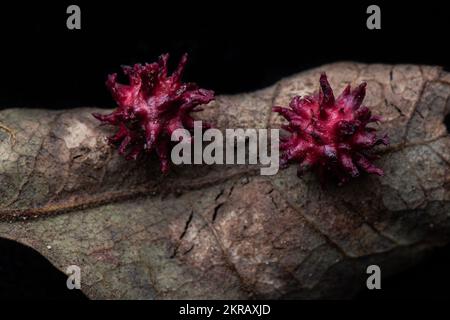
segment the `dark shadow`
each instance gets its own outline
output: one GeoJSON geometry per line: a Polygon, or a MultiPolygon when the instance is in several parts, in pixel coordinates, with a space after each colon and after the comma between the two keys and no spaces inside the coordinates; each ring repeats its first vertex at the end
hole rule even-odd
{"type": "Polygon", "coordinates": [[[23,2],[5,2],[0,13],[0,33],[2,37],[1,61],[2,65],[0,108],[19,107],[64,108],[82,106],[115,107],[114,102],[104,84],[108,73],[120,72],[120,65],[154,61],[160,53],[171,52],[170,66],[173,70],[183,52],[189,52],[190,56],[184,77],[185,82],[192,81],[207,89],[214,89],[219,95],[251,91],[269,86],[282,78],[307,69],[338,61],[358,61],[372,63],[409,63],[438,65],[449,68],[449,51],[442,34],[443,30],[448,30],[450,22],[446,11],[436,4],[399,6],[389,3],[383,4],[382,30],[373,31],[366,28],[366,4],[313,1],[302,2],[299,11],[288,5],[259,6],[256,14],[254,4],[222,2],[215,11],[212,6],[195,5],[190,2],[175,5],[171,2],[137,1],[125,4],[77,1],[82,11],[82,30],[67,30],[65,9],[73,1],[60,1],[47,5],[37,2],[21,3],[23,2]],[[427,45],[419,45],[416,39],[426,39],[427,45]],[[399,17],[413,21],[405,25],[399,17]]]}
{"type": "Polygon", "coordinates": [[[26,246],[13,241],[0,238],[0,299],[36,299],[81,300],[87,300],[87,297],[79,290],[71,290],[67,289],[66,284],[67,276],[56,268],[45,258],[32,248],[26,246]]]}
{"type": "Polygon", "coordinates": [[[450,244],[444,247],[435,249],[429,253],[428,257],[415,266],[400,273],[381,280],[381,290],[363,290],[356,298],[361,300],[380,299],[450,299],[450,294],[449,290],[450,286],[450,244]]]}
{"type": "Polygon", "coordinates": [[[447,131],[447,133],[450,133],[450,113],[446,115],[444,119],[444,123],[446,127],[447,131]]]}

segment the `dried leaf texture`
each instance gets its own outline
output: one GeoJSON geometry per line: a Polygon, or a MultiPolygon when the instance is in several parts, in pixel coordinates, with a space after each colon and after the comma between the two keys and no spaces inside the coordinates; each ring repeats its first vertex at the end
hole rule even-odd
{"type": "Polygon", "coordinates": [[[384,275],[394,273],[415,262],[429,249],[447,243],[450,226],[450,139],[443,121],[450,110],[450,75],[436,67],[405,65],[368,65],[352,63],[337,63],[304,72],[282,80],[273,86],[253,93],[217,97],[198,116],[216,123],[219,128],[279,127],[283,120],[271,111],[272,105],[287,105],[294,96],[310,94],[317,90],[317,80],[321,72],[326,72],[333,87],[339,92],[348,84],[367,82],[366,105],[385,119],[378,129],[389,134],[391,143],[376,164],[386,172],[385,177],[363,176],[342,187],[330,185],[324,190],[313,174],[306,174],[299,180],[294,167],[281,171],[276,176],[259,176],[259,170],[245,166],[178,166],[165,178],[159,173],[158,162],[153,166],[139,162],[126,162],[103,139],[112,132],[92,118],[91,113],[105,110],[90,108],[56,111],[21,109],[7,109],[0,112],[0,236],[18,241],[37,250],[64,272],[69,265],[80,265],[82,273],[82,290],[91,298],[140,298],[144,299],[205,298],[210,299],[279,298],[318,298],[349,297],[365,286],[366,268],[369,264],[380,264],[384,275]]]}

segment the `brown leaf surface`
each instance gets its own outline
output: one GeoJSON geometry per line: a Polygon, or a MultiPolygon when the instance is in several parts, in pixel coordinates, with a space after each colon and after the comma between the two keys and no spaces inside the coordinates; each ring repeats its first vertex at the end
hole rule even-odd
{"type": "Polygon", "coordinates": [[[383,275],[394,273],[415,262],[429,249],[447,243],[450,224],[450,140],[442,119],[450,112],[450,75],[435,67],[407,65],[369,65],[338,62],[289,77],[266,89],[251,93],[219,97],[205,109],[201,117],[213,119],[220,128],[279,126],[281,119],[270,111],[272,105],[286,105],[294,95],[311,93],[317,89],[319,73],[325,70],[334,89],[339,92],[348,83],[368,82],[367,104],[386,119],[379,130],[389,132],[392,143],[378,163],[386,172],[386,177],[365,176],[342,187],[329,186],[323,191],[311,173],[298,180],[294,166],[273,176],[259,176],[259,169],[243,166],[185,166],[176,168],[166,177],[161,177],[157,164],[127,162],[105,143],[108,128],[99,126],[90,114],[99,109],[85,108],[61,111],[9,109],[0,112],[0,236],[18,241],[37,250],[64,272],[69,265],[79,265],[82,271],[82,289],[90,298],[223,298],[321,298],[350,296],[365,285],[367,265],[374,263],[382,267],[383,275]]]}

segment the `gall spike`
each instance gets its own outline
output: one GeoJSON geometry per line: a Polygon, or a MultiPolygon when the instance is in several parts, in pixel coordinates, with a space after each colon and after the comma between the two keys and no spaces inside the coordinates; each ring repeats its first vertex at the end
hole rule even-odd
{"type": "Polygon", "coordinates": [[[115,135],[109,138],[110,143],[118,145],[118,150],[121,155],[125,155],[127,159],[137,159],[141,154],[155,151],[160,160],[162,173],[166,173],[169,169],[169,158],[171,135],[176,129],[185,129],[192,130],[194,119],[190,116],[191,112],[201,111],[198,106],[202,104],[206,104],[214,99],[214,91],[202,89],[192,83],[182,83],[181,78],[187,59],[187,54],[183,55],[175,71],[169,76],[167,65],[169,54],[163,54],[156,63],[121,67],[129,80],[129,84],[121,84],[117,82],[117,74],[109,75],[106,84],[118,106],[111,114],[103,115],[95,113],[94,117],[103,123],[117,126],[118,130],[115,135]]]}
{"type": "Polygon", "coordinates": [[[330,174],[339,180],[340,185],[359,175],[363,172],[383,176],[383,171],[371,162],[378,157],[373,152],[373,148],[380,144],[387,145],[389,141],[387,136],[381,137],[377,136],[375,128],[366,126],[371,123],[380,121],[381,117],[372,114],[369,108],[361,105],[365,96],[366,82],[352,90],[349,84],[339,97],[335,98],[331,87],[324,73],[320,78],[320,89],[318,94],[303,97],[297,96],[292,99],[288,108],[278,107],[273,107],[273,111],[283,116],[289,123],[282,128],[290,132],[290,136],[281,140],[280,147],[282,153],[280,161],[282,167],[286,167],[288,163],[293,162],[299,163],[298,175],[310,169],[318,173],[320,180],[324,182],[326,175],[330,174]]]}

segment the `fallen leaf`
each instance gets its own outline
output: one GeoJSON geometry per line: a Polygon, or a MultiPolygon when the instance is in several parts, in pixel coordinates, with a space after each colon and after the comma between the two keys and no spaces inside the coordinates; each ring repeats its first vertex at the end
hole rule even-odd
{"type": "Polygon", "coordinates": [[[211,166],[187,165],[173,168],[168,176],[161,176],[157,162],[149,161],[126,162],[104,139],[113,129],[100,125],[90,114],[106,110],[88,108],[54,111],[30,109],[8,109],[0,111],[0,235],[34,248],[64,273],[69,265],[79,265],[82,273],[82,290],[88,297],[96,299],[159,299],[334,298],[350,297],[365,286],[367,265],[378,264],[384,275],[393,274],[416,262],[430,249],[448,243],[450,227],[450,139],[443,120],[450,111],[450,74],[436,67],[408,65],[369,65],[353,63],[338,63],[324,66],[289,77],[266,89],[251,93],[217,97],[201,114],[201,118],[213,120],[219,128],[278,128],[282,120],[270,110],[273,105],[286,105],[293,96],[315,92],[320,72],[325,71],[337,93],[347,84],[369,83],[366,104],[385,119],[379,130],[390,134],[392,146],[381,150],[382,158],[376,162],[386,173],[385,177],[364,176],[342,187],[328,185],[324,190],[312,173],[297,179],[295,167],[280,171],[276,176],[260,176],[253,166],[211,166]]]}

